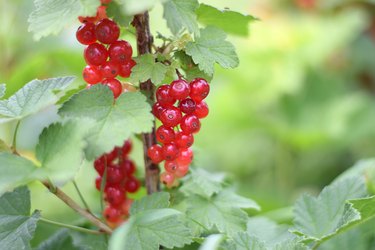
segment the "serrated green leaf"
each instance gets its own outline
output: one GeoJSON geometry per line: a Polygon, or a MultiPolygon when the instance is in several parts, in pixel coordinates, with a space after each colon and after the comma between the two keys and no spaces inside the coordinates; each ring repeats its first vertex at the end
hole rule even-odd
{"type": "Polygon", "coordinates": [[[29,24],[28,32],[34,32],[34,39],[38,40],[43,37],[53,34],[59,33],[63,28],[69,24],[74,22],[78,16],[95,16],[97,7],[101,5],[99,0],[34,0],[35,9],[30,15],[28,20],[29,24]]]}
{"type": "Polygon", "coordinates": [[[200,31],[200,36],[195,38],[195,41],[187,43],[186,49],[186,53],[192,57],[195,64],[198,64],[200,69],[212,76],[214,72],[214,64],[217,63],[224,68],[234,68],[238,66],[239,60],[234,47],[230,42],[226,41],[226,34],[221,30],[214,27],[210,26],[200,31]]]}
{"type": "Polygon", "coordinates": [[[86,126],[87,133],[86,140],[88,144],[85,150],[87,159],[91,160],[105,152],[109,152],[115,145],[120,146],[128,138],[133,134],[151,131],[153,118],[150,105],[147,102],[145,96],[138,92],[134,93],[123,93],[115,102],[112,93],[107,86],[100,85],[96,85],[88,89],[80,92],[72,97],[69,101],[65,103],[59,111],[60,115],[79,121],[86,126]]]}
{"type": "Polygon", "coordinates": [[[249,15],[244,15],[238,12],[233,11],[229,10],[220,10],[214,7],[204,4],[200,4],[199,8],[196,10],[198,21],[203,24],[208,26],[210,25],[215,26],[225,31],[225,32],[241,36],[247,36],[249,32],[249,24],[253,21],[257,19],[249,15]]]}
{"type": "Polygon", "coordinates": [[[178,34],[182,29],[186,28],[189,32],[198,34],[199,30],[197,22],[197,17],[195,12],[199,5],[198,0],[170,0],[163,4],[164,8],[164,12],[163,17],[167,20],[167,25],[173,34],[178,34]]]}
{"type": "Polygon", "coordinates": [[[169,193],[165,192],[157,192],[150,195],[146,196],[139,200],[134,201],[131,206],[130,213],[132,216],[138,213],[146,210],[155,209],[168,208],[170,203],[169,201],[170,197],[169,193]]]}
{"type": "Polygon", "coordinates": [[[72,83],[75,77],[63,77],[59,78],[52,78],[44,80],[34,80],[28,83],[22,88],[13,95],[7,99],[0,100],[0,123],[15,120],[19,120],[27,116],[37,112],[57,102],[59,98],[63,93],[63,90],[68,87],[70,83],[72,83]]]}
{"type": "Polygon", "coordinates": [[[196,194],[204,196],[211,197],[215,193],[217,193],[222,190],[222,183],[224,179],[224,175],[220,174],[216,174],[210,173],[205,170],[200,168],[196,169],[191,169],[191,173],[185,181],[183,186],[181,187],[181,191],[187,195],[192,194],[196,194]]]}
{"type": "Polygon", "coordinates": [[[345,206],[347,200],[362,197],[366,195],[366,191],[363,178],[349,178],[342,181],[338,182],[326,187],[317,198],[307,195],[302,196],[296,203],[294,211],[295,215],[294,223],[296,228],[292,232],[301,235],[307,239],[311,239],[316,241],[320,241],[337,233],[341,228],[346,226],[351,222],[360,219],[359,213],[353,208],[345,206]]]}
{"type": "Polygon", "coordinates": [[[39,138],[39,142],[36,148],[36,158],[40,161],[43,170],[47,173],[49,178],[55,183],[63,184],[73,178],[81,165],[83,158],[84,139],[83,138],[85,134],[82,132],[82,128],[72,122],[70,122],[63,124],[55,123],[44,129],[39,138]]]}
{"type": "Polygon", "coordinates": [[[120,0],[117,2],[121,3],[124,13],[128,15],[133,15],[142,13],[148,10],[151,10],[157,3],[162,2],[169,1],[167,0],[120,0]]]}
{"type": "Polygon", "coordinates": [[[5,95],[6,89],[6,85],[4,84],[0,84],[0,99],[5,95]]]}
{"type": "Polygon", "coordinates": [[[211,234],[213,235],[209,235],[204,241],[200,247],[199,250],[215,250],[219,249],[221,243],[224,239],[226,237],[222,234],[211,234]]]}
{"type": "Polygon", "coordinates": [[[163,208],[165,209],[157,209],[147,210],[130,217],[131,218],[113,233],[109,245],[109,250],[125,249],[140,250],[158,250],[160,245],[167,248],[180,247],[191,242],[192,242],[192,237],[188,228],[183,223],[183,215],[176,210],[163,208]]]}
{"type": "Polygon", "coordinates": [[[252,209],[259,211],[260,211],[260,206],[254,201],[248,198],[236,194],[233,190],[227,189],[218,193],[216,199],[216,204],[221,207],[228,207],[228,205],[231,207],[237,208],[252,209]]]}
{"type": "Polygon", "coordinates": [[[108,246],[106,236],[104,235],[97,235],[82,233],[80,232],[70,231],[70,234],[73,240],[73,245],[79,247],[79,250],[108,250],[108,246]]]}
{"type": "Polygon", "coordinates": [[[157,85],[161,84],[168,70],[168,66],[163,64],[159,62],[156,62],[154,57],[150,54],[146,54],[134,59],[137,63],[132,69],[132,71],[129,82],[144,82],[150,79],[153,83],[157,85]]]}
{"type": "Polygon", "coordinates": [[[20,187],[11,192],[6,193],[0,197],[0,243],[1,249],[14,250],[26,249],[25,250],[31,249],[29,241],[31,240],[34,234],[40,214],[38,211],[34,212],[30,217],[30,195],[28,189],[25,187],[20,187]]]}
{"type": "Polygon", "coordinates": [[[199,69],[198,65],[194,64],[193,60],[192,60],[191,56],[187,55],[184,51],[179,51],[175,52],[174,57],[178,59],[180,63],[179,62],[180,66],[185,73],[186,80],[191,81],[196,78],[203,78],[210,82],[211,81],[213,77],[207,74],[201,70],[199,69]]]}
{"type": "Polygon", "coordinates": [[[133,20],[133,16],[131,15],[126,15],[122,10],[122,6],[117,3],[116,1],[112,1],[111,4],[108,5],[106,10],[108,17],[110,17],[120,25],[126,27],[130,26],[131,21],[133,20]]]}
{"type": "Polygon", "coordinates": [[[79,247],[74,246],[73,243],[71,236],[69,234],[67,229],[62,229],[55,233],[50,237],[46,240],[41,243],[35,250],[81,250],[81,248],[79,247]]]}
{"type": "Polygon", "coordinates": [[[263,242],[261,242],[258,238],[250,236],[250,235],[245,232],[239,232],[234,235],[232,239],[227,241],[224,249],[229,250],[267,250],[267,249],[263,242]]]}
{"type": "Polygon", "coordinates": [[[31,181],[36,179],[45,177],[40,169],[35,166],[32,162],[26,159],[16,155],[6,152],[2,152],[4,153],[0,153],[0,194],[8,190],[20,185],[25,184],[31,181]]]}
{"type": "Polygon", "coordinates": [[[374,249],[369,246],[369,241],[364,233],[358,228],[354,229],[352,229],[336,236],[325,242],[320,246],[319,245],[319,250],[354,250],[352,249],[359,250],[365,250],[374,249]]]}
{"type": "Polygon", "coordinates": [[[11,149],[9,147],[4,141],[0,139],[0,153],[3,152],[11,152],[11,149]]]}
{"type": "Polygon", "coordinates": [[[298,240],[287,240],[285,241],[284,241],[275,245],[275,246],[270,249],[275,250],[306,250],[311,249],[301,243],[298,242],[298,240]]]}

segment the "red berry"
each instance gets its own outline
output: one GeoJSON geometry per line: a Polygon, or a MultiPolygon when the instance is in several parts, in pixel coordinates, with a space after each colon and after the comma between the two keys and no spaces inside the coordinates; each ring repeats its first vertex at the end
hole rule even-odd
{"type": "Polygon", "coordinates": [[[176,160],[179,166],[184,166],[188,165],[192,162],[193,158],[193,151],[189,148],[181,150],[180,151],[178,157],[177,156],[176,160]]]}
{"type": "Polygon", "coordinates": [[[206,98],[209,93],[210,89],[210,87],[206,80],[205,80],[201,78],[195,78],[190,84],[190,96],[194,101],[199,102],[206,98]]]}
{"type": "Polygon", "coordinates": [[[164,160],[164,158],[162,152],[162,147],[160,145],[156,144],[155,144],[148,149],[147,153],[148,157],[152,160],[153,163],[157,164],[164,160]]]}
{"type": "Polygon", "coordinates": [[[171,187],[173,184],[175,180],[175,178],[173,174],[167,172],[163,172],[160,176],[160,181],[168,187],[171,187]]]}
{"type": "Polygon", "coordinates": [[[197,116],[193,115],[187,115],[182,118],[180,126],[181,126],[182,131],[186,134],[191,134],[199,132],[201,125],[199,120],[197,116]]]}
{"type": "Polygon", "coordinates": [[[160,118],[160,119],[163,124],[164,125],[168,127],[172,127],[176,126],[180,123],[182,118],[182,114],[180,110],[177,108],[173,106],[167,108],[161,113],[160,118]]]}
{"type": "Polygon", "coordinates": [[[173,129],[169,127],[168,127],[161,125],[156,131],[156,137],[158,141],[164,144],[170,143],[171,142],[175,139],[175,133],[173,129]]]}
{"type": "Polygon", "coordinates": [[[140,185],[139,181],[136,178],[132,177],[128,179],[125,183],[125,187],[126,191],[130,193],[134,193],[139,189],[140,185]]]}
{"type": "Polygon", "coordinates": [[[185,98],[189,96],[190,90],[189,84],[184,80],[180,79],[178,80],[176,80],[171,83],[169,91],[169,95],[174,98],[180,100],[185,98]]]}
{"type": "Polygon", "coordinates": [[[119,152],[120,147],[119,149],[119,147],[115,147],[111,152],[105,154],[107,160],[107,164],[109,164],[113,162],[114,160],[118,158],[119,152]]]}
{"type": "Polygon", "coordinates": [[[165,109],[165,108],[161,106],[159,102],[158,102],[154,103],[154,104],[152,108],[152,112],[155,117],[159,119],[160,119],[161,112],[162,113],[165,109]]]}
{"type": "Polygon", "coordinates": [[[178,170],[178,166],[177,161],[167,161],[169,160],[165,161],[164,166],[165,170],[170,173],[174,173],[178,170]]]}
{"type": "Polygon", "coordinates": [[[119,75],[122,77],[126,78],[130,76],[132,68],[136,65],[136,63],[133,59],[129,59],[122,63],[120,65],[119,75]]]}
{"type": "Polygon", "coordinates": [[[83,79],[89,84],[96,84],[102,80],[103,78],[100,70],[97,66],[91,65],[89,65],[85,67],[82,74],[83,75],[83,79]]]}
{"type": "Polygon", "coordinates": [[[108,6],[99,6],[97,9],[96,17],[96,21],[98,21],[108,18],[107,15],[106,11],[107,7],[108,6]]]}
{"type": "Polygon", "coordinates": [[[117,184],[121,182],[124,178],[125,177],[124,174],[119,167],[117,167],[111,166],[107,168],[107,183],[112,184],[117,184]]]}
{"type": "Polygon", "coordinates": [[[115,78],[119,73],[119,64],[111,60],[104,63],[100,66],[100,68],[103,78],[115,78]]]}
{"type": "Polygon", "coordinates": [[[184,98],[181,102],[180,100],[179,106],[180,110],[184,113],[189,114],[193,114],[196,108],[196,104],[195,101],[189,98],[185,99],[184,98]]]}
{"type": "Polygon", "coordinates": [[[100,0],[102,4],[108,4],[113,0],[100,0]]]}
{"type": "Polygon", "coordinates": [[[170,87],[169,85],[162,85],[157,89],[156,94],[156,98],[158,102],[159,102],[161,106],[166,107],[174,104],[176,100],[176,99],[169,95],[169,91],[170,87]]]}
{"type": "Polygon", "coordinates": [[[104,80],[103,79],[102,84],[107,85],[112,91],[115,99],[116,98],[122,93],[122,86],[120,81],[116,79],[110,79],[108,78],[104,80]]]}
{"type": "Polygon", "coordinates": [[[121,209],[114,207],[110,205],[108,206],[107,206],[103,212],[103,215],[108,222],[116,223],[120,221],[121,221],[121,215],[122,217],[121,210],[121,209]]]}
{"type": "Polygon", "coordinates": [[[114,21],[107,19],[102,19],[96,26],[95,32],[97,39],[101,42],[105,44],[111,44],[117,41],[118,37],[119,39],[120,31],[119,27],[114,21]]]}
{"type": "Polygon", "coordinates": [[[102,176],[104,174],[106,163],[107,165],[106,160],[106,158],[103,156],[99,158],[94,161],[94,167],[100,176],[102,176]]]}
{"type": "Polygon", "coordinates": [[[125,63],[131,59],[132,53],[132,48],[130,44],[126,41],[122,40],[120,40],[112,43],[109,48],[109,57],[113,60],[117,62],[122,64],[125,63]]]}
{"type": "Polygon", "coordinates": [[[108,52],[104,46],[104,45],[97,43],[92,43],[85,48],[84,53],[84,57],[87,64],[92,65],[100,65],[106,62],[108,56],[108,52]]]}
{"type": "Polygon", "coordinates": [[[163,147],[163,152],[162,150],[163,156],[163,158],[167,161],[172,161],[178,157],[179,151],[178,147],[174,144],[165,144],[163,147]]]}
{"type": "Polygon", "coordinates": [[[127,140],[124,143],[123,147],[122,145],[122,157],[126,157],[130,152],[132,149],[132,142],[131,140],[127,140]]]}
{"type": "Polygon", "coordinates": [[[181,132],[179,132],[176,134],[175,141],[176,145],[180,148],[188,148],[192,146],[194,142],[194,138],[192,134],[185,134],[181,132]]]}
{"type": "Polygon", "coordinates": [[[95,17],[89,16],[83,17],[85,16],[80,16],[79,15],[78,20],[82,23],[92,22],[93,23],[97,21],[97,18],[95,17]]]}
{"type": "Polygon", "coordinates": [[[181,178],[183,177],[188,173],[189,169],[189,165],[179,165],[178,168],[174,174],[176,177],[181,178]]]}
{"type": "Polygon", "coordinates": [[[105,191],[105,198],[107,202],[116,207],[120,206],[125,200],[125,193],[122,189],[114,187],[108,187],[105,191]]]}
{"type": "Polygon", "coordinates": [[[196,104],[196,108],[194,112],[194,113],[197,117],[201,119],[207,117],[207,116],[209,113],[209,109],[207,103],[203,101],[200,102],[196,104]]]}
{"type": "Polygon", "coordinates": [[[132,204],[133,202],[133,200],[127,199],[126,199],[124,203],[123,203],[121,207],[121,212],[122,210],[123,215],[128,216],[129,216],[129,212],[132,204]]]}
{"type": "Polygon", "coordinates": [[[94,43],[96,41],[95,30],[95,24],[91,22],[85,22],[87,23],[83,23],[78,29],[76,33],[76,37],[78,41],[82,44],[87,45],[94,43]]]}
{"type": "Polygon", "coordinates": [[[98,176],[97,178],[96,176],[95,183],[96,188],[99,192],[101,189],[102,177],[101,176],[98,176]]]}
{"type": "Polygon", "coordinates": [[[132,160],[125,159],[124,161],[119,164],[121,170],[125,176],[132,176],[134,174],[135,170],[136,170],[135,165],[132,160]]]}

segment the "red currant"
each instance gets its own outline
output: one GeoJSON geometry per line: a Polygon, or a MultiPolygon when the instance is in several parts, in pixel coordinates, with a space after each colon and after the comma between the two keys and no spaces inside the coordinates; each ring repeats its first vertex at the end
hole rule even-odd
{"type": "Polygon", "coordinates": [[[129,59],[122,63],[120,65],[119,75],[122,77],[126,78],[130,76],[132,68],[136,65],[136,63],[133,59],[129,59]]]}
{"type": "Polygon", "coordinates": [[[126,191],[130,193],[134,193],[139,189],[140,185],[139,181],[136,178],[132,177],[128,179],[125,183],[125,187],[126,191]]]}
{"type": "Polygon", "coordinates": [[[107,202],[116,207],[117,207],[122,204],[125,200],[125,193],[122,189],[114,187],[108,187],[105,191],[105,198],[107,202]]]}
{"type": "Polygon", "coordinates": [[[163,149],[162,154],[163,152],[163,158],[168,161],[172,161],[178,157],[179,151],[178,147],[174,144],[165,144],[163,147],[163,149]]]}
{"type": "Polygon", "coordinates": [[[84,57],[87,64],[92,65],[100,65],[106,62],[108,56],[108,52],[104,46],[104,45],[97,43],[91,43],[93,44],[88,45],[84,51],[84,57]]]}
{"type": "Polygon", "coordinates": [[[193,158],[193,151],[189,148],[181,150],[180,151],[178,157],[177,156],[176,160],[179,166],[184,166],[188,165],[192,162],[193,158]]]}
{"type": "Polygon", "coordinates": [[[194,142],[194,138],[192,134],[185,134],[181,132],[179,132],[176,134],[175,141],[176,145],[180,148],[188,148],[192,146],[194,142]]]}
{"type": "Polygon", "coordinates": [[[82,44],[87,45],[94,43],[96,41],[95,30],[95,24],[91,22],[85,22],[87,23],[83,23],[78,29],[76,33],[76,37],[78,41],[82,44]]]}
{"type": "Polygon", "coordinates": [[[174,173],[178,170],[178,166],[177,161],[167,161],[169,160],[165,161],[164,166],[165,170],[170,173],[174,173]]]}
{"type": "Polygon", "coordinates": [[[92,22],[93,23],[97,21],[97,18],[95,17],[91,17],[87,16],[83,17],[85,16],[80,16],[79,15],[78,20],[82,23],[92,22]]]}
{"type": "Polygon", "coordinates": [[[120,221],[121,221],[121,210],[118,208],[114,207],[110,205],[108,206],[107,206],[103,212],[103,215],[108,222],[116,223],[120,221]]]}
{"type": "Polygon", "coordinates": [[[162,113],[165,109],[165,108],[161,106],[159,102],[158,102],[154,103],[154,104],[152,108],[152,112],[155,117],[159,119],[160,119],[161,112],[162,113]]]}
{"type": "Polygon", "coordinates": [[[103,78],[115,78],[119,73],[119,64],[111,60],[104,63],[100,66],[100,68],[103,78]]]}
{"type": "Polygon", "coordinates": [[[209,93],[210,89],[210,87],[206,80],[205,80],[201,78],[195,78],[190,84],[190,96],[194,101],[199,102],[206,98],[209,93]]]}
{"type": "Polygon", "coordinates": [[[171,142],[175,139],[175,133],[173,129],[169,127],[168,127],[161,125],[156,131],[156,137],[158,141],[164,144],[170,143],[171,142]]]}
{"type": "Polygon", "coordinates": [[[176,100],[176,99],[169,95],[169,91],[170,87],[169,85],[162,85],[157,89],[156,94],[156,98],[158,102],[159,102],[161,106],[166,107],[174,104],[176,100]]]}
{"type": "Polygon", "coordinates": [[[102,157],[99,158],[94,161],[94,167],[100,176],[102,176],[103,175],[105,171],[105,167],[107,163],[106,162],[106,158],[102,156],[102,157]]]}
{"type": "Polygon", "coordinates": [[[106,10],[107,12],[106,8],[107,10],[107,6],[99,6],[97,9],[96,17],[96,21],[102,20],[108,18],[107,15],[106,10]]]}
{"type": "Polygon", "coordinates": [[[189,84],[184,80],[180,79],[178,80],[176,80],[171,83],[169,91],[169,95],[174,98],[180,100],[185,98],[189,96],[190,90],[189,84]]]}
{"type": "Polygon", "coordinates": [[[111,166],[107,168],[107,183],[113,184],[117,184],[121,182],[124,178],[125,177],[123,172],[122,172],[120,168],[112,166],[111,166]]]}
{"type": "Polygon", "coordinates": [[[105,44],[111,44],[117,41],[118,37],[119,39],[120,31],[119,27],[114,21],[107,19],[102,19],[96,26],[95,32],[97,39],[101,42],[105,44]]]}
{"type": "Polygon", "coordinates": [[[162,147],[160,145],[156,144],[155,144],[148,149],[147,153],[148,157],[152,160],[153,163],[157,164],[164,160],[164,158],[162,152],[162,147]]]}
{"type": "Polygon", "coordinates": [[[97,66],[91,65],[89,65],[85,67],[82,74],[85,81],[90,84],[96,84],[102,80],[103,78],[100,70],[97,66]]]}
{"type": "Polygon", "coordinates": [[[199,120],[197,116],[193,115],[187,115],[182,118],[180,126],[181,126],[182,131],[186,134],[191,134],[199,132],[201,125],[199,120]]]}
{"type": "Polygon", "coordinates": [[[200,102],[196,104],[196,108],[194,112],[194,113],[197,117],[201,119],[207,117],[207,116],[209,113],[209,109],[207,103],[203,101],[200,102]]]}
{"type": "Polygon", "coordinates": [[[115,147],[111,152],[105,154],[107,162],[109,163],[107,164],[111,163],[118,157],[119,153],[119,147],[115,147]]]}
{"type": "Polygon", "coordinates": [[[132,53],[132,48],[130,44],[126,41],[122,40],[120,40],[111,44],[109,48],[109,57],[113,60],[117,62],[122,64],[125,63],[131,59],[132,53]]]}
{"type": "Polygon", "coordinates": [[[175,180],[175,178],[173,174],[167,172],[163,172],[160,176],[160,181],[168,187],[174,186],[173,185],[173,184],[175,180]]]}
{"type": "Polygon", "coordinates": [[[122,86],[120,81],[116,79],[112,79],[108,78],[103,81],[102,80],[102,84],[107,85],[112,91],[115,99],[116,98],[122,93],[122,86]]]}
{"type": "Polygon", "coordinates": [[[174,173],[176,177],[181,178],[183,177],[188,173],[189,169],[189,165],[179,165],[178,168],[175,173],[174,173]]]}
{"type": "Polygon", "coordinates": [[[160,118],[160,119],[163,124],[164,125],[168,127],[172,127],[176,126],[180,123],[182,118],[182,114],[180,110],[177,108],[173,106],[167,108],[161,113],[160,118]]]}
{"type": "Polygon", "coordinates": [[[196,104],[195,101],[189,98],[185,99],[184,98],[181,102],[180,100],[179,106],[180,110],[184,113],[189,114],[193,114],[196,108],[196,104]]]}
{"type": "Polygon", "coordinates": [[[120,167],[122,171],[125,176],[130,176],[134,174],[136,169],[134,164],[133,161],[126,159],[118,165],[120,166],[120,167]]]}
{"type": "Polygon", "coordinates": [[[99,192],[101,189],[102,177],[101,176],[98,176],[97,178],[96,176],[95,183],[96,188],[99,192]]]}
{"type": "Polygon", "coordinates": [[[125,157],[129,154],[132,149],[132,144],[131,140],[126,140],[124,143],[124,144],[122,148],[122,156],[125,157]]]}

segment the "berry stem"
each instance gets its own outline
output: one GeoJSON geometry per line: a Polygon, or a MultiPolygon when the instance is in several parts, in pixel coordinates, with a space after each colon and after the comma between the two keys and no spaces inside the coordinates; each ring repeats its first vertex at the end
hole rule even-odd
{"type": "MultiPolygon", "coordinates": [[[[145,178],[146,186],[148,194],[160,191],[159,177],[160,171],[158,164],[154,164],[148,156],[147,151],[152,145],[156,144],[155,122],[152,129],[152,132],[148,133],[144,133],[142,136],[144,150],[145,172],[145,178]]],[[[150,31],[149,22],[149,15],[147,11],[142,14],[135,15],[132,24],[136,28],[137,45],[138,55],[141,55],[151,53],[151,50],[153,42],[153,38],[150,31]]],[[[152,105],[154,102],[154,96],[155,86],[149,79],[148,81],[140,83],[140,87],[141,91],[145,94],[148,99],[148,102],[152,105]]]]}
{"type": "Polygon", "coordinates": [[[89,207],[87,202],[85,200],[75,180],[72,181],[75,188],[81,200],[81,201],[88,212],[90,212],[91,211],[89,207]]]}
{"type": "Polygon", "coordinates": [[[66,228],[77,231],[90,234],[103,234],[103,232],[98,231],[85,228],[73,225],[62,223],[50,220],[44,218],[40,218],[39,221],[49,224],[54,225],[60,227],[66,228]]]}
{"type": "Polygon", "coordinates": [[[184,78],[180,71],[177,69],[176,68],[176,73],[178,77],[180,80],[184,78]]]}
{"type": "Polygon", "coordinates": [[[15,130],[13,135],[13,139],[11,149],[13,154],[19,155],[19,153],[17,151],[17,135],[18,131],[21,121],[18,121],[16,125],[15,130]]]}

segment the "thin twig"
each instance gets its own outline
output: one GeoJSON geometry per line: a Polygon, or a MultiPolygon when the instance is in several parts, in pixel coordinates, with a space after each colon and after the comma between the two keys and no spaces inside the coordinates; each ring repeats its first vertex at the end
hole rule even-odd
{"type": "Polygon", "coordinates": [[[15,130],[13,135],[13,139],[11,149],[13,154],[19,155],[19,153],[17,151],[17,137],[18,131],[21,121],[22,120],[19,120],[16,125],[15,130]]]}
{"type": "Polygon", "coordinates": [[[75,180],[72,181],[75,188],[81,200],[81,201],[86,209],[86,210],[90,212],[91,211],[89,207],[87,202],[85,200],[75,180]]]}
{"type": "Polygon", "coordinates": [[[103,232],[98,231],[85,228],[73,225],[62,223],[50,220],[43,218],[39,218],[39,221],[49,224],[57,226],[66,228],[77,231],[85,233],[94,234],[103,234],[103,232]]]}

